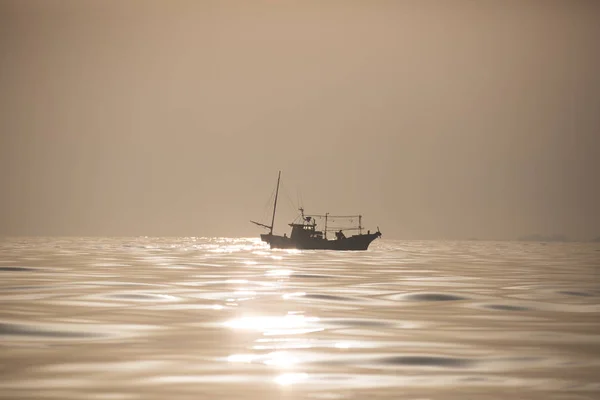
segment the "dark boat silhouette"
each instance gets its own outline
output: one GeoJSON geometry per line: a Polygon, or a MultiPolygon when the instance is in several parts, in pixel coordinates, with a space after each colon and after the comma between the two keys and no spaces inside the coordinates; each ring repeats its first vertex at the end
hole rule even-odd
{"type": "Polygon", "coordinates": [[[373,233],[368,232],[364,235],[362,224],[362,215],[341,216],[331,215],[328,212],[323,215],[305,215],[303,207],[299,209],[301,213],[299,222],[295,221],[289,224],[292,229],[289,237],[285,234],[282,236],[273,234],[273,229],[276,212],[281,173],[280,171],[278,177],[273,210],[271,225],[268,225],[253,221],[251,222],[264,228],[269,229],[269,233],[260,235],[261,240],[269,244],[271,249],[296,249],[319,250],[367,250],[371,242],[382,235],[378,228],[377,232],[373,233]],[[332,228],[327,226],[329,220],[348,220],[353,221],[357,219],[359,224],[356,226],[341,228],[332,228]],[[316,218],[324,219],[324,227],[321,231],[317,229],[317,225],[316,218]],[[344,230],[356,230],[360,233],[348,237],[344,234],[344,230]],[[336,239],[327,239],[327,232],[335,232],[336,239]]]}

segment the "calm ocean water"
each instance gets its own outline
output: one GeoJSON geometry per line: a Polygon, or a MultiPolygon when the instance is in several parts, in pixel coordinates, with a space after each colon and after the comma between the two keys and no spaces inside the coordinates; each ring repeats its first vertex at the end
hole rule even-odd
{"type": "Polygon", "coordinates": [[[7,399],[366,399],[600,399],[600,244],[554,243],[397,241],[376,240],[367,252],[272,251],[255,239],[199,238],[0,238],[0,398],[7,399]]]}

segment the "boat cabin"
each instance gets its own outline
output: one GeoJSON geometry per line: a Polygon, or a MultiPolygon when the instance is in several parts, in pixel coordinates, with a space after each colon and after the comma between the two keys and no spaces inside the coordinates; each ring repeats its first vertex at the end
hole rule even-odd
{"type": "Polygon", "coordinates": [[[292,223],[288,225],[292,227],[290,238],[293,240],[310,238],[311,239],[324,239],[323,231],[316,231],[316,222],[310,223],[310,219],[307,223],[292,223]]]}

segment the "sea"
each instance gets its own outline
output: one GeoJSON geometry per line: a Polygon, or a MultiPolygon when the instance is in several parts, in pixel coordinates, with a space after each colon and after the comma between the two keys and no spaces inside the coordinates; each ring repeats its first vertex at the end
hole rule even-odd
{"type": "Polygon", "coordinates": [[[401,241],[378,239],[364,252],[272,250],[255,238],[146,237],[124,238],[36,238],[0,238],[0,399],[406,399],[600,399],[600,244],[472,241],[401,241]]]}

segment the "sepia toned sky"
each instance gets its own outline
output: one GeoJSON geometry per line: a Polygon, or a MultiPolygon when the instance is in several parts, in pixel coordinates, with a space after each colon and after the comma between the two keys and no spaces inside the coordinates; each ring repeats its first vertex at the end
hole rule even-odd
{"type": "Polygon", "coordinates": [[[381,228],[385,238],[448,239],[511,239],[529,233],[561,233],[578,240],[600,236],[600,1],[333,1],[234,1],[0,0],[0,235],[77,235],[254,236],[264,231],[248,222],[249,218],[269,222],[267,204],[280,169],[285,188],[275,231],[283,234],[299,197],[308,212],[362,213],[368,229],[381,228]]]}

